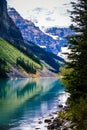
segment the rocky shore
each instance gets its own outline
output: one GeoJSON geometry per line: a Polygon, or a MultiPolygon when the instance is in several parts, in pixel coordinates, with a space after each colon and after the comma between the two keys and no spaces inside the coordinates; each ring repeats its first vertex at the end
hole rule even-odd
{"type": "Polygon", "coordinates": [[[49,121],[51,122],[48,122],[47,130],[77,130],[77,124],[71,121],[66,119],[62,119],[57,116],[57,117],[52,120],[49,121]]]}
{"type": "Polygon", "coordinates": [[[37,128],[35,129],[42,130],[77,130],[77,124],[69,120],[59,118],[58,115],[58,113],[56,112],[51,114],[48,116],[48,117],[42,120],[39,120],[38,123],[39,124],[37,128]],[[38,127],[42,125],[44,127],[38,127]]]}
{"type": "MultiPolygon", "coordinates": [[[[77,124],[69,120],[65,119],[61,119],[58,115],[59,111],[54,111],[56,112],[53,112],[46,117],[42,117],[44,118],[38,120],[38,124],[36,128],[34,129],[39,130],[77,130],[77,124]]],[[[62,104],[61,106],[59,106],[61,109],[61,111],[65,111],[67,109],[65,106],[64,108],[62,104]]]]}

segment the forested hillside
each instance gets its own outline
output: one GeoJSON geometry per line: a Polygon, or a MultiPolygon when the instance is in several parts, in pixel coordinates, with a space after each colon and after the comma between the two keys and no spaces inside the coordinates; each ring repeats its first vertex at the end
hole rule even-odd
{"type": "MultiPolygon", "coordinates": [[[[4,78],[6,74],[12,71],[12,67],[17,68],[17,72],[20,68],[22,74],[23,70],[24,71],[26,72],[26,76],[24,72],[24,76],[22,77],[26,77],[28,76],[27,73],[36,73],[36,69],[41,69],[41,64],[37,62],[34,60],[32,60],[32,58],[24,54],[19,50],[15,48],[15,47],[4,40],[2,39],[0,39],[0,64],[1,62],[0,67],[0,77],[3,77],[4,75],[4,78]],[[3,76],[2,75],[3,73],[3,76]]],[[[9,75],[11,78],[11,76],[14,77],[11,75],[9,75]]],[[[20,73],[19,76],[20,77],[21,77],[20,73]]],[[[18,75],[13,76],[15,77],[18,75]]],[[[7,76],[8,78],[8,74],[7,76]]],[[[14,71],[13,72],[14,74],[14,71]]]]}

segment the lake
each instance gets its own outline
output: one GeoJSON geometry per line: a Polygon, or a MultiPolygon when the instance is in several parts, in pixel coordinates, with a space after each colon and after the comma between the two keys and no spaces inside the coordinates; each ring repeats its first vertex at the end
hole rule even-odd
{"type": "MultiPolygon", "coordinates": [[[[35,130],[37,123],[38,119],[39,119],[49,114],[54,111],[58,110],[58,104],[65,104],[66,98],[67,96],[64,90],[64,86],[61,83],[57,78],[49,78],[45,77],[47,78],[22,79],[11,79],[7,80],[3,79],[0,79],[0,130],[35,130]]],[[[43,130],[46,128],[42,129],[43,130]]]]}

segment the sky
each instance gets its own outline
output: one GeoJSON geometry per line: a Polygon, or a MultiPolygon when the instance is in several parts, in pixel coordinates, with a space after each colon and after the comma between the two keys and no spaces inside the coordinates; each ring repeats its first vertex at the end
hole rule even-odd
{"type": "Polygon", "coordinates": [[[44,28],[51,27],[56,27],[54,26],[61,27],[65,27],[70,25],[71,23],[69,15],[67,12],[67,9],[71,9],[70,2],[72,0],[7,0],[8,6],[9,7],[13,7],[20,13],[23,18],[30,20],[35,23],[35,25],[40,27],[41,28],[46,27],[44,28]]]}

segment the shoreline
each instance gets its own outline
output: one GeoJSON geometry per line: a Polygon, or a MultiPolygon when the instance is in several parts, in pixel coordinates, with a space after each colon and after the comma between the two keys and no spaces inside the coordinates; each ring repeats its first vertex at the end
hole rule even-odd
{"type": "MultiPolygon", "coordinates": [[[[62,111],[65,112],[68,108],[67,104],[66,106],[66,101],[69,95],[68,93],[66,99],[64,103],[60,102],[62,103],[60,104],[57,103],[57,109],[56,110],[52,110],[47,114],[41,117],[36,120],[36,124],[34,124],[34,126],[32,130],[77,130],[77,124],[68,119],[61,119],[58,114],[61,110],[62,111]],[[65,102],[65,106],[64,104],[65,102]]],[[[58,101],[60,101],[59,98],[58,101]]],[[[31,126],[33,126],[32,124],[31,126]]],[[[30,128],[29,130],[31,130],[30,128]]]]}
{"type": "MultiPolygon", "coordinates": [[[[62,107],[61,105],[61,109],[53,112],[49,114],[46,116],[40,118],[36,121],[36,125],[38,126],[34,127],[35,128],[31,130],[78,130],[77,129],[77,124],[73,122],[70,120],[65,119],[61,119],[58,115],[59,111],[66,111],[67,107],[68,106],[62,107]]],[[[32,129],[28,129],[30,130],[32,129]]]]}
{"type": "MultiPolygon", "coordinates": [[[[57,130],[54,125],[55,125],[54,120],[56,122],[58,118],[59,121],[58,114],[59,112],[65,109],[63,108],[66,108],[66,102],[68,95],[69,94],[65,92],[61,94],[63,94],[63,95],[58,97],[56,105],[56,108],[45,114],[41,117],[39,117],[32,123],[30,125],[31,128],[28,130],[31,130],[32,127],[32,130],[52,130],[56,129],[54,130],[57,130]],[[63,101],[64,96],[66,99],[63,101]],[[53,129],[53,126],[55,128],[53,129]],[[52,127],[52,129],[50,128],[52,127]]],[[[57,126],[57,123],[56,124],[57,126]]]]}
{"type": "Polygon", "coordinates": [[[31,124],[31,128],[28,130],[31,130],[32,127],[32,130],[48,130],[48,126],[51,122],[52,123],[53,120],[57,118],[58,114],[58,112],[61,110],[56,110],[49,112],[49,113],[44,115],[44,116],[38,118],[31,124]]]}

